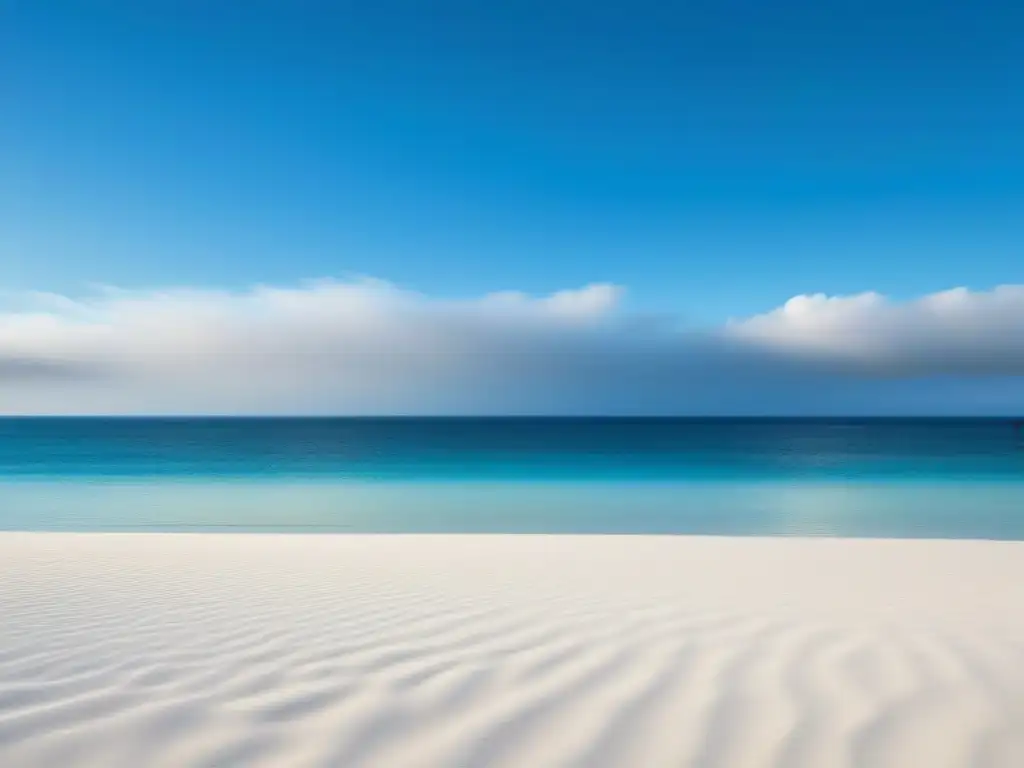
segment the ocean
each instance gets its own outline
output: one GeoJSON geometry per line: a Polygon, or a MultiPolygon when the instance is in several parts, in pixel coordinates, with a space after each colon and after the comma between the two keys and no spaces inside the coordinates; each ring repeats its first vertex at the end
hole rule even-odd
{"type": "Polygon", "coordinates": [[[647,533],[1024,539],[1024,430],[1004,419],[392,418],[0,418],[0,530],[102,530],[597,533],[647,533]]]}

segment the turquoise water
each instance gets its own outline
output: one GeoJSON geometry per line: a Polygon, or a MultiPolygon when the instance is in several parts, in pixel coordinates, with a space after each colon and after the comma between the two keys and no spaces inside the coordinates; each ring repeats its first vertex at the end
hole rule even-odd
{"type": "Polygon", "coordinates": [[[0,419],[0,528],[24,530],[230,530],[263,531],[687,533],[733,535],[821,535],[1024,539],[1024,437],[1006,420],[485,419],[0,419]]]}

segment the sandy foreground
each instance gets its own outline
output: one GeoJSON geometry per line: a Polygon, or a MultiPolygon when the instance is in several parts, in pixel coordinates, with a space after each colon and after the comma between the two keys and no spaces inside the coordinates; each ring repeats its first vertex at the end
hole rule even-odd
{"type": "Polygon", "coordinates": [[[1024,543],[658,537],[128,534],[0,533],[0,767],[331,766],[429,767],[660,766],[871,767],[1024,766],[1024,543]]]}

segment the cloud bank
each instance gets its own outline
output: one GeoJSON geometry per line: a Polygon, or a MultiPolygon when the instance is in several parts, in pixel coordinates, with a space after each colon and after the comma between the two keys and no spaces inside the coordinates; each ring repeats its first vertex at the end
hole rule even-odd
{"type": "Polygon", "coordinates": [[[140,292],[105,289],[83,299],[45,293],[12,295],[0,302],[0,414],[190,413],[361,414],[781,414],[1024,413],[1024,286],[1004,286],[985,293],[960,288],[900,303],[872,293],[846,297],[797,296],[778,309],[709,329],[680,327],[672,318],[639,316],[624,310],[619,286],[596,284],[539,297],[504,291],[468,300],[434,299],[378,280],[322,281],[295,287],[258,287],[239,292],[187,289],[140,292]]]}
{"type": "Polygon", "coordinates": [[[790,354],[837,364],[845,363],[859,370],[884,375],[1024,375],[1024,286],[1006,285],[987,292],[972,292],[962,287],[932,294],[911,302],[897,304],[874,292],[844,297],[829,297],[822,294],[798,296],[772,312],[728,324],[732,335],[790,354]]]}

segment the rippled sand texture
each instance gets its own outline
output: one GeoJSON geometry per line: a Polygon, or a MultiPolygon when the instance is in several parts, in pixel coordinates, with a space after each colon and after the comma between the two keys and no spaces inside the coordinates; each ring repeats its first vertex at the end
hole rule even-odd
{"type": "Polygon", "coordinates": [[[7,533],[0,543],[0,766],[118,766],[425,767],[662,766],[867,767],[1024,766],[1024,543],[542,536],[339,536],[7,533]]]}

